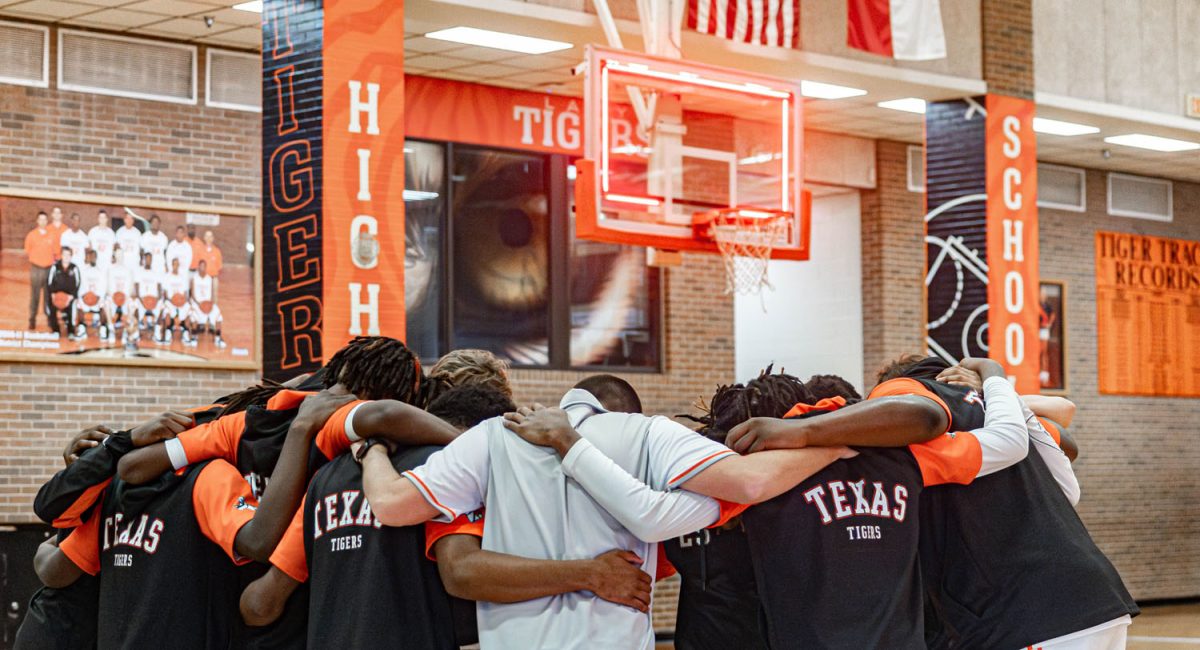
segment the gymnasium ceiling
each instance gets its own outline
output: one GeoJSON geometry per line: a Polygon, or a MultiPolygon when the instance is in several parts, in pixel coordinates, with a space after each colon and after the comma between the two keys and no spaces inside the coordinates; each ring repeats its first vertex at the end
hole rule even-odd
{"type": "MultiPolygon", "coordinates": [[[[554,94],[581,95],[580,83],[570,70],[582,57],[582,43],[605,42],[595,16],[510,0],[407,0],[406,8],[405,66],[410,73],[554,94]],[[427,39],[422,34],[458,24],[533,35],[545,35],[578,44],[573,49],[536,57],[427,39]]],[[[905,97],[939,100],[981,94],[986,89],[980,80],[964,79],[814,54],[736,44],[693,33],[685,33],[683,51],[700,60],[776,75],[844,85],[868,90],[865,96],[834,100],[808,100],[806,122],[809,128],[864,137],[919,143],[923,140],[923,116],[877,107],[876,102],[905,97]]],[[[231,0],[0,0],[0,16],[249,50],[260,48],[260,14],[231,9],[231,0]],[[205,26],[205,16],[212,16],[213,26],[205,26]]],[[[1164,153],[1106,144],[1104,136],[1137,132],[1200,142],[1200,120],[1171,116],[1167,126],[1159,116],[1039,96],[1039,116],[1098,126],[1099,134],[1067,137],[1042,134],[1038,136],[1039,159],[1050,162],[1200,182],[1200,151],[1164,153]]],[[[637,48],[640,41],[635,23],[617,21],[627,44],[637,48]]]]}

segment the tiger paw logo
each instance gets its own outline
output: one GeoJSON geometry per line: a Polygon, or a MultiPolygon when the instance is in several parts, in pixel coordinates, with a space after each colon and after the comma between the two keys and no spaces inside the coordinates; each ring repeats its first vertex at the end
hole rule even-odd
{"type": "Polygon", "coordinates": [[[248,502],[245,497],[239,497],[235,505],[235,510],[247,510],[256,511],[256,506],[248,502]]]}

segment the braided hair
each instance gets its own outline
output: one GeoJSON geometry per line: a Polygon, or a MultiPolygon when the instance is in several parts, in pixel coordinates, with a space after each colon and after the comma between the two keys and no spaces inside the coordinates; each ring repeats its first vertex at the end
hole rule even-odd
{"type": "Polygon", "coordinates": [[[244,411],[253,406],[261,406],[266,404],[272,397],[283,389],[282,385],[266,378],[261,384],[249,387],[238,392],[222,397],[217,402],[223,406],[217,417],[222,417],[244,411]]]}
{"type": "Polygon", "coordinates": [[[805,385],[798,377],[782,372],[772,374],[773,364],[762,371],[759,376],[743,384],[723,385],[716,390],[704,415],[698,418],[686,416],[702,425],[700,432],[707,437],[722,441],[729,430],[753,417],[783,417],[797,402],[812,403],[812,397],[805,385]]]}
{"type": "Polygon", "coordinates": [[[327,388],[339,383],[359,398],[368,400],[393,399],[423,407],[428,399],[429,387],[426,382],[417,356],[402,342],[394,338],[378,336],[361,336],[354,339],[330,358],[325,367],[324,384],[327,388]]]}

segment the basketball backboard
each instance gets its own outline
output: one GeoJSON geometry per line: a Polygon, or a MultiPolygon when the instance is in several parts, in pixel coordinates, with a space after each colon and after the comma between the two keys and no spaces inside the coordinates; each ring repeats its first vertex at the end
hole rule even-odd
{"type": "Polygon", "coordinates": [[[771,258],[808,259],[808,201],[802,190],[802,103],[799,82],[622,50],[588,46],[585,64],[585,159],[577,163],[576,198],[576,229],[580,238],[675,250],[719,251],[704,225],[715,211],[736,208],[748,216],[785,213],[788,222],[771,249],[771,258]]]}

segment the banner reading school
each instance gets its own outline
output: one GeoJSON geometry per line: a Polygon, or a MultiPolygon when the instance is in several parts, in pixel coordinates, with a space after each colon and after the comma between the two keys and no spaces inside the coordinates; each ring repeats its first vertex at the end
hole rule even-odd
{"type": "Polygon", "coordinates": [[[1100,393],[1107,394],[1200,397],[1200,242],[1112,232],[1096,232],[1095,255],[1097,326],[1100,393]]]}

